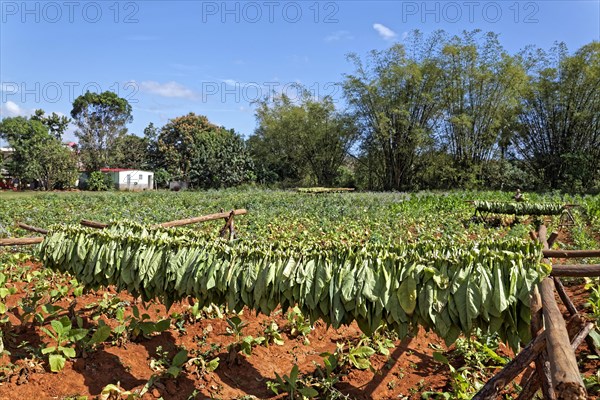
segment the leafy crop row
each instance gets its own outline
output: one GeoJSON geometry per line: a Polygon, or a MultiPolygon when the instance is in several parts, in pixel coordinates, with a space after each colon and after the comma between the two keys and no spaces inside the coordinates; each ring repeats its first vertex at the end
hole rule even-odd
{"type": "Polygon", "coordinates": [[[337,242],[294,245],[247,239],[231,242],[210,239],[186,230],[152,229],[130,222],[122,222],[100,231],[78,226],[54,226],[40,248],[40,256],[47,267],[72,274],[87,287],[112,285],[147,299],[159,298],[168,305],[189,296],[197,299],[201,305],[226,304],[231,310],[240,310],[246,306],[268,315],[280,305],[284,310],[297,304],[301,311],[313,321],[321,319],[335,327],[355,321],[367,335],[384,323],[396,330],[402,338],[417,325],[432,329],[449,343],[454,342],[460,333],[470,333],[475,327],[487,332],[497,332],[514,347],[529,337],[529,295],[531,288],[549,271],[540,263],[541,253],[539,245],[525,240],[483,241],[460,245],[445,241],[426,240],[415,243],[397,242],[357,244],[337,242]]]}
{"type": "Polygon", "coordinates": [[[473,201],[477,211],[496,213],[502,214],[525,215],[539,216],[550,215],[559,215],[564,211],[564,206],[560,204],[548,203],[529,203],[507,202],[483,201],[473,201]]]}

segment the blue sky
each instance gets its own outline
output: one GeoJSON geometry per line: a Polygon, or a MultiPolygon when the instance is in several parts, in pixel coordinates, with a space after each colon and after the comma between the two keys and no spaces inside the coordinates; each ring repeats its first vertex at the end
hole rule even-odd
{"type": "MultiPolygon", "coordinates": [[[[572,51],[589,42],[600,39],[600,1],[269,1],[26,1],[7,1],[1,0],[0,48],[1,116],[29,115],[37,108],[69,115],[74,98],[88,90],[95,91],[113,90],[132,103],[134,121],[128,126],[130,132],[140,135],[149,122],[162,127],[169,119],[191,112],[206,115],[212,122],[234,129],[246,137],[253,133],[256,125],[252,102],[274,90],[294,96],[293,83],[301,83],[319,95],[332,95],[344,107],[341,91],[335,84],[354,69],[345,57],[351,51],[363,57],[372,49],[384,49],[416,28],[427,34],[441,28],[452,34],[466,30],[479,29],[498,33],[505,48],[513,54],[530,43],[548,50],[555,41],[564,41],[572,51]]],[[[73,127],[65,138],[73,139],[73,127]]]]}

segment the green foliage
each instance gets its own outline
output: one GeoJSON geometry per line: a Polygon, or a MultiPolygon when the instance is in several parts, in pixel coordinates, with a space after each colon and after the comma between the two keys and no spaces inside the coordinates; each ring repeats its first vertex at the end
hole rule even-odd
{"type": "Polygon", "coordinates": [[[141,314],[137,306],[132,306],[132,314],[127,316],[125,314],[125,309],[122,307],[117,308],[115,314],[115,318],[119,325],[111,330],[114,334],[117,342],[136,341],[147,338],[156,333],[164,332],[170,328],[171,320],[166,318],[156,322],[152,321],[150,315],[146,313],[141,314]]]}
{"type": "Polygon", "coordinates": [[[0,134],[6,137],[14,152],[7,167],[10,174],[15,177],[19,178],[21,187],[29,183],[47,190],[70,187],[75,183],[77,171],[75,155],[58,140],[48,132],[48,127],[38,120],[21,117],[3,119],[0,123],[0,134]]]}
{"type": "Polygon", "coordinates": [[[290,337],[294,338],[302,335],[304,344],[306,345],[310,344],[308,336],[312,330],[312,325],[309,319],[304,317],[300,309],[295,305],[292,310],[287,314],[288,325],[286,328],[289,332],[290,337]]]}
{"type": "Polygon", "coordinates": [[[339,169],[345,161],[348,152],[358,137],[358,130],[351,116],[336,112],[333,100],[329,97],[317,100],[305,87],[297,86],[298,99],[293,99],[284,95],[260,102],[256,112],[258,124],[255,134],[249,140],[251,152],[257,162],[259,183],[268,183],[272,178],[292,184],[297,184],[303,181],[330,187],[339,176],[339,169]]]}
{"type": "Polygon", "coordinates": [[[275,371],[276,380],[267,382],[267,387],[277,395],[281,392],[288,393],[290,400],[297,399],[308,399],[317,397],[319,394],[315,389],[305,385],[299,377],[299,370],[297,365],[294,365],[288,377],[286,374],[282,377],[277,373],[275,371]]]}
{"type": "Polygon", "coordinates": [[[196,146],[200,137],[209,132],[219,131],[218,127],[208,121],[207,117],[190,113],[186,115],[172,119],[164,126],[160,130],[157,140],[157,148],[160,158],[160,162],[176,180],[188,181],[193,161],[196,155],[196,146]]]}
{"type": "Polygon", "coordinates": [[[58,320],[51,320],[51,330],[44,327],[40,329],[56,344],[52,346],[47,346],[42,349],[42,354],[48,354],[50,368],[52,372],[60,372],[64,367],[67,359],[76,357],[76,351],[71,345],[76,343],[84,338],[88,334],[88,329],[77,328],[73,328],[70,320],[65,316],[58,320]]]}
{"type": "Polygon", "coordinates": [[[170,182],[172,178],[172,176],[166,169],[160,168],[154,171],[154,181],[158,188],[168,188],[170,182]]]}
{"type": "Polygon", "coordinates": [[[188,351],[184,349],[179,351],[171,358],[168,352],[163,350],[162,346],[157,346],[156,351],[157,357],[150,360],[150,368],[155,371],[159,372],[163,375],[173,378],[177,378],[183,370],[184,366],[188,360],[188,351]]]}
{"type": "Polygon", "coordinates": [[[253,163],[241,137],[234,132],[221,129],[214,131],[210,131],[198,136],[195,143],[195,154],[190,166],[189,177],[191,186],[195,188],[223,188],[236,186],[254,181],[253,163]]]}
{"type": "Polygon", "coordinates": [[[279,327],[275,321],[270,321],[272,322],[268,323],[263,332],[264,338],[265,338],[264,342],[267,347],[272,343],[281,346],[284,344],[283,336],[280,334],[279,327]]]}
{"type": "Polygon", "coordinates": [[[91,172],[86,184],[87,189],[93,191],[106,191],[112,189],[112,180],[110,175],[98,171],[91,172]]]}
{"type": "Polygon", "coordinates": [[[234,316],[226,320],[229,326],[227,329],[227,334],[235,337],[235,341],[228,345],[229,357],[229,363],[238,362],[238,354],[244,354],[247,356],[251,356],[253,347],[260,345],[266,341],[265,337],[254,337],[249,335],[242,338],[242,332],[247,323],[242,321],[238,316],[234,316]]]}
{"type": "Polygon", "coordinates": [[[519,202],[503,202],[481,201],[474,201],[473,205],[474,205],[477,211],[478,211],[502,214],[525,215],[539,216],[550,215],[560,215],[564,211],[564,207],[562,204],[519,202]]]}
{"type": "Polygon", "coordinates": [[[460,245],[454,241],[420,241],[416,243],[339,243],[284,242],[274,243],[265,238],[245,239],[232,242],[209,239],[204,235],[185,230],[148,228],[129,222],[121,222],[101,231],[83,227],[62,225],[53,227],[40,247],[40,255],[46,267],[71,274],[88,287],[113,284],[145,299],[160,298],[169,306],[173,302],[189,296],[196,298],[201,305],[226,304],[232,310],[240,311],[245,305],[268,315],[279,305],[285,310],[297,304],[300,311],[312,321],[319,319],[338,327],[356,320],[363,331],[369,335],[384,321],[403,338],[417,324],[432,329],[449,343],[453,343],[461,332],[468,333],[477,328],[491,332],[497,332],[515,348],[529,337],[529,291],[548,272],[548,268],[540,263],[541,256],[540,245],[525,240],[481,241],[460,245]],[[403,299],[406,293],[415,293],[419,295],[408,303],[403,299]]]}
{"type": "Polygon", "coordinates": [[[413,183],[418,152],[430,142],[435,121],[439,114],[439,103],[434,101],[439,95],[441,70],[435,58],[442,42],[440,33],[433,34],[427,41],[417,31],[411,39],[413,45],[408,49],[399,43],[384,51],[372,51],[365,65],[355,53],[349,57],[355,67],[355,75],[347,75],[343,85],[346,98],[363,128],[365,135],[361,143],[361,160],[367,169],[367,189],[399,190],[409,188],[413,183]]]}
{"type": "Polygon", "coordinates": [[[581,192],[597,189],[600,178],[600,172],[597,161],[600,157],[600,134],[597,117],[600,112],[600,94],[597,88],[600,74],[600,43],[596,41],[582,47],[572,55],[568,55],[564,44],[560,44],[548,52],[537,49],[527,49],[522,55],[523,63],[530,68],[530,82],[523,97],[523,108],[519,115],[518,134],[515,141],[519,152],[526,164],[530,173],[536,176],[550,188],[581,192]]]}
{"type": "Polygon", "coordinates": [[[456,343],[456,348],[450,354],[452,362],[445,355],[440,352],[434,352],[433,357],[438,362],[447,365],[450,371],[451,377],[451,391],[439,393],[427,392],[423,394],[424,398],[437,398],[441,397],[447,399],[471,399],[474,395],[490,377],[495,369],[501,367],[510,360],[500,356],[495,352],[498,348],[498,343],[497,336],[491,336],[485,336],[480,339],[470,339],[460,338],[456,343]],[[453,360],[460,360],[461,366],[456,368],[457,361],[453,360]]]}
{"type": "Polygon", "coordinates": [[[340,343],[336,343],[336,350],[333,354],[327,353],[320,354],[327,359],[331,365],[335,365],[342,370],[343,373],[347,373],[349,369],[354,368],[363,370],[372,368],[371,367],[370,357],[374,355],[377,352],[371,347],[363,344],[363,340],[356,345],[340,343]],[[334,364],[330,358],[332,356],[336,359],[334,364]]]}
{"type": "Polygon", "coordinates": [[[141,170],[145,170],[150,167],[149,156],[149,143],[147,138],[143,138],[133,134],[124,134],[116,138],[113,145],[112,156],[112,163],[115,167],[141,170]]]}
{"type": "MultiPolygon", "coordinates": [[[[443,114],[441,121],[442,144],[447,148],[455,164],[462,171],[470,171],[475,167],[494,158],[499,147],[505,151],[509,143],[519,101],[519,96],[526,81],[525,71],[515,60],[507,54],[500,44],[497,35],[493,33],[482,34],[477,30],[447,39],[439,55],[439,66],[443,72],[440,81],[440,103],[443,114]]],[[[463,188],[464,182],[456,182],[463,188]]]]}
{"type": "Polygon", "coordinates": [[[125,125],[132,121],[132,108],[126,99],[121,98],[113,92],[94,93],[89,91],[74,100],[71,115],[77,128],[75,135],[78,139],[80,155],[80,159],[85,169],[89,172],[96,171],[105,167],[119,167],[115,164],[116,146],[116,140],[127,132],[125,125]]]}
{"type": "Polygon", "coordinates": [[[71,121],[68,117],[64,116],[60,116],[54,112],[50,115],[46,116],[44,110],[37,109],[31,117],[32,120],[36,120],[41,122],[45,126],[46,126],[50,134],[56,138],[57,140],[61,140],[63,135],[68,127],[68,126],[71,121]]]}

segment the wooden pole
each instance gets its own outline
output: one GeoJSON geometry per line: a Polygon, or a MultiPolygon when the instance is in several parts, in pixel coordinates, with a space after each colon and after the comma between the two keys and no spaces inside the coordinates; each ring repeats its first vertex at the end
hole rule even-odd
{"type": "Polygon", "coordinates": [[[577,258],[596,257],[600,257],[600,250],[543,250],[544,257],[553,258],[577,258]]]}
{"type": "Polygon", "coordinates": [[[238,209],[230,212],[224,212],[186,219],[171,221],[159,224],[153,225],[153,227],[171,227],[187,225],[197,223],[203,222],[225,218],[229,217],[232,212],[234,216],[235,215],[242,215],[247,214],[247,209],[238,209]]]}
{"type": "MultiPolygon", "coordinates": [[[[548,353],[546,348],[544,348],[535,360],[536,372],[537,375],[541,384],[543,396],[549,400],[553,400],[557,398],[553,388],[550,367],[548,360],[548,353]]],[[[535,331],[536,335],[543,327],[543,308],[539,288],[534,288],[531,306],[532,317],[531,322],[531,327],[532,335],[535,331]]],[[[549,249],[549,244],[547,240],[547,227],[543,224],[541,224],[537,233],[537,239],[542,245],[544,249],[549,249]]],[[[548,260],[544,260],[544,262],[549,262],[548,260]]]]}
{"type": "Polygon", "coordinates": [[[555,277],[559,277],[563,276],[568,277],[600,277],[600,264],[577,264],[567,265],[557,264],[552,266],[551,276],[555,277]]]}
{"type": "Polygon", "coordinates": [[[546,344],[546,332],[542,332],[508,363],[504,367],[502,370],[488,381],[473,398],[472,400],[491,400],[496,398],[501,389],[516,378],[522,370],[526,368],[540,353],[544,348],[546,344]]]}
{"type": "MultiPolygon", "coordinates": [[[[587,337],[593,327],[592,323],[586,321],[581,316],[577,315],[576,317],[571,318],[568,325],[569,337],[571,337],[571,346],[574,352],[580,346],[585,337],[587,337]]],[[[517,399],[518,400],[530,400],[540,388],[540,382],[532,376],[525,383],[522,390],[517,399]]]]}
{"type": "Polygon", "coordinates": [[[561,281],[559,277],[553,277],[554,283],[558,294],[561,299],[561,300],[566,307],[568,311],[571,316],[576,314],[578,313],[576,308],[570,299],[565,290],[564,286],[561,281]]]}
{"type": "MultiPolygon", "coordinates": [[[[547,351],[544,347],[535,361],[536,371],[538,378],[537,382],[541,382],[542,390],[545,399],[552,400],[556,399],[552,384],[549,365],[547,360],[548,356],[547,351]]],[[[531,328],[532,338],[536,338],[543,330],[543,315],[541,297],[538,288],[535,286],[532,292],[530,304],[531,308],[531,328]]]]}
{"type": "Polygon", "coordinates": [[[555,288],[554,283],[551,278],[545,278],[540,284],[540,291],[542,302],[544,319],[547,335],[547,348],[553,386],[558,399],[579,399],[583,400],[587,399],[587,394],[580,374],[578,368],[574,351],[570,348],[570,342],[566,327],[565,322],[556,302],[554,295],[555,288]]]}
{"type": "Polygon", "coordinates": [[[547,241],[548,246],[549,250],[551,248],[558,237],[558,233],[554,232],[552,232],[549,237],[547,241]]]}
{"type": "Polygon", "coordinates": [[[42,237],[33,237],[29,238],[10,238],[0,239],[0,246],[4,246],[25,245],[31,245],[40,243],[45,239],[42,237]]]}
{"type": "Polygon", "coordinates": [[[26,230],[38,233],[44,234],[44,235],[48,233],[48,230],[45,229],[32,226],[22,223],[18,223],[18,227],[19,227],[26,230]]]}
{"type": "MultiPolygon", "coordinates": [[[[517,354],[511,361],[506,364],[502,370],[488,381],[473,398],[472,400],[491,400],[496,398],[499,392],[518,376],[520,373],[534,361],[545,347],[546,345],[547,331],[541,333],[517,354]]],[[[567,323],[568,332],[574,335],[581,329],[581,317],[578,315],[569,319],[567,323]]]]}
{"type": "Polygon", "coordinates": [[[94,228],[101,229],[107,228],[110,225],[108,224],[99,222],[88,220],[81,220],[80,223],[81,225],[94,228]]]}

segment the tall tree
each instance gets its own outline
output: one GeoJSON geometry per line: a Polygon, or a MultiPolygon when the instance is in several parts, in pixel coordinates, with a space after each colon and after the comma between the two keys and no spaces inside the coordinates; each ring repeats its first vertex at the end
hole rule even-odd
{"type": "Polygon", "coordinates": [[[454,36],[444,47],[441,54],[441,65],[443,72],[441,79],[443,90],[439,93],[443,109],[441,137],[456,165],[467,170],[493,158],[501,148],[506,146],[511,127],[516,119],[519,102],[519,95],[526,79],[525,71],[514,58],[508,55],[499,43],[497,35],[493,33],[481,34],[478,30],[471,32],[463,32],[462,36],[454,36]]]}
{"type": "Polygon", "coordinates": [[[148,148],[149,144],[147,139],[133,134],[126,134],[116,138],[113,149],[114,152],[113,161],[114,166],[121,168],[140,169],[142,170],[149,169],[148,152],[148,148]]]}
{"type": "Polygon", "coordinates": [[[41,109],[37,109],[30,119],[39,121],[48,128],[49,131],[56,139],[61,140],[63,135],[68,127],[71,120],[65,116],[60,116],[54,112],[50,115],[45,115],[45,111],[41,109]]]}
{"type": "Polygon", "coordinates": [[[436,56],[442,41],[441,33],[436,33],[425,41],[419,32],[415,32],[408,50],[401,44],[396,44],[384,51],[372,51],[364,64],[356,54],[348,56],[355,66],[355,74],[346,76],[343,86],[346,98],[361,123],[363,131],[362,151],[363,155],[362,160],[368,162],[368,168],[371,183],[381,182],[381,186],[369,187],[373,189],[397,190],[410,187],[414,176],[415,162],[420,151],[429,141],[439,113],[439,107],[436,101],[441,73],[436,56]]]}
{"type": "Polygon", "coordinates": [[[196,153],[196,145],[199,137],[208,132],[216,131],[220,128],[209,122],[207,117],[190,113],[187,115],[175,118],[169,121],[160,131],[157,142],[158,148],[165,166],[175,179],[189,182],[192,163],[196,153]]]}
{"type": "Polygon", "coordinates": [[[195,152],[190,169],[190,183],[195,188],[219,188],[236,186],[254,181],[253,163],[243,139],[232,130],[221,129],[206,132],[196,138],[195,147],[195,152]]]}
{"type": "Polygon", "coordinates": [[[160,133],[160,129],[155,126],[151,121],[148,126],[144,130],[144,138],[147,144],[146,154],[147,160],[147,165],[149,169],[155,171],[159,169],[164,169],[166,166],[163,160],[160,152],[158,146],[158,138],[160,133]]]}
{"type": "Polygon", "coordinates": [[[285,94],[270,101],[265,100],[260,103],[256,112],[258,127],[250,142],[255,158],[263,168],[278,175],[279,180],[292,179],[301,179],[304,173],[308,173],[318,185],[331,186],[339,173],[339,169],[347,156],[349,150],[358,137],[356,125],[350,116],[337,112],[332,98],[315,99],[305,88],[300,88],[301,97],[295,102],[285,94]]]}
{"type": "Polygon", "coordinates": [[[126,124],[132,122],[132,109],[127,100],[119,97],[113,92],[108,91],[98,94],[89,91],[75,99],[71,115],[78,129],[75,134],[79,140],[80,157],[85,169],[89,171],[94,171],[104,167],[114,167],[114,147],[117,139],[127,132],[126,124]]]}
{"type": "Polygon", "coordinates": [[[522,111],[519,115],[518,134],[515,141],[519,156],[523,158],[530,172],[538,176],[546,188],[563,188],[571,190],[585,190],[600,186],[600,43],[596,41],[582,47],[570,57],[564,44],[558,45],[549,52],[530,49],[523,54],[524,64],[531,67],[530,82],[524,96],[522,111]]]}

